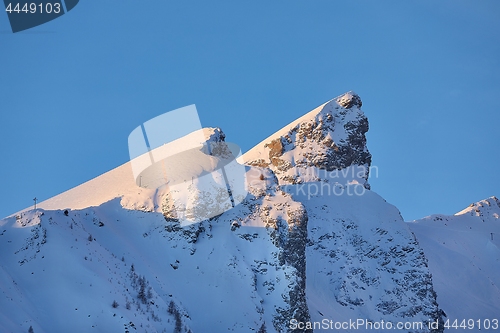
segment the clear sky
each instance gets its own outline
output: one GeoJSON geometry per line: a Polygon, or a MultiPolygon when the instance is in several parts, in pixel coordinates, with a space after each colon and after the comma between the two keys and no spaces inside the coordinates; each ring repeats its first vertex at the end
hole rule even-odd
{"type": "Polygon", "coordinates": [[[500,196],[499,154],[500,150],[500,1],[399,1],[305,1],[287,0],[259,1],[82,0],[71,12],[51,22],[24,32],[12,34],[6,13],[0,13],[0,164],[2,179],[0,190],[0,218],[33,204],[33,196],[43,201],[128,161],[127,137],[141,123],[165,112],[190,104],[196,104],[203,126],[218,126],[227,134],[227,140],[239,144],[245,152],[266,137],[318,105],[349,90],[357,92],[363,100],[363,109],[369,120],[368,145],[379,172],[378,179],[371,178],[372,189],[399,208],[407,221],[435,213],[453,214],[473,202],[493,195],[500,196]]]}

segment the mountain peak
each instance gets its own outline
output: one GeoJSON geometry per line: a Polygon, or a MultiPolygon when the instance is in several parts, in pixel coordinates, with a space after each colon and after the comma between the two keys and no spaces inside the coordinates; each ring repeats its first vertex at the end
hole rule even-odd
{"type": "Polygon", "coordinates": [[[500,203],[499,199],[494,196],[488,198],[475,203],[470,204],[467,208],[455,214],[456,215],[463,215],[468,214],[474,216],[482,217],[487,216],[492,216],[497,219],[499,218],[500,214],[500,203]]]}
{"type": "Polygon", "coordinates": [[[337,103],[341,106],[347,109],[352,107],[353,106],[357,106],[355,107],[361,108],[362,104],[361,98],[355,92],[351,91],[348,92],[336,98],[337,103]]]}
{"type": "Polygon", "coordinates": [[[246,164],[262,167],[267,167],[273,170],[278,178],[280,184],[294,184],[315,181],[323,181],[344,183],[355,182],[362,184],[369,188],[367,181],[371,162],[371,155],[367,148],[365,134],[368,130],[368,120],[360,108],[362,104],[361,99],[356,93],[350,91],[320,106],[286,126],[243,155],[243,159],[246,164]],[[343,169],[350,169],[341,175],[338,171],[343,169]]]}

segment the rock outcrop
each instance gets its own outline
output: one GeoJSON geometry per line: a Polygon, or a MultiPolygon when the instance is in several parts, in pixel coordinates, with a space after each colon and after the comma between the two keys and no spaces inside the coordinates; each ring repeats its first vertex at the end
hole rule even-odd
{"type": "Polygon", "coordinates": [[[361,109],[362,102],[359,96],[353,92],[348,92],[322,105],[284,128],[271,137],[265,140],[244,155],[243,158],[246,164],[270,168],[275,172],[281,184],[294,184],[311,181],[326,180],[333,182],[346,183],[354,181],[364,184],[369,189],[368,179],[371,162],[371,155],[367,149],[365,134],[368,130],[368,121],[361,109]],[[340,177],[338,171],[347,168],[352,169],[347,176],[340,177]]]}

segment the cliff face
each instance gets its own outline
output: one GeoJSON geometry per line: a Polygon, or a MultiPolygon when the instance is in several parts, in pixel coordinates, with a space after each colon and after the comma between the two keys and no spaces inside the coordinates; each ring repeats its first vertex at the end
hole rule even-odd
{"type": "Polygon", "coordinates": [[[320,106],[287,126],[246,153],[243,158],[247,164],[257,166],[268,167],[275,172],[281,184],[294,184],[312,181],[325,180],[332,182],[346,183],[355,180],[369,188],[368,182],[369,170],[371,163],[371,155],[367,149],[365,134],[368,130],[368,121],[361,109],[362,103],[360,97],[353,92],[349,92],[320,106]],[[342,176],[338,170],[352,167],[352,171],[342,176]]]}
{"type": "MultiPolygon", "coordinates": [[[[308,245],[306,249],[307,275],[306,293],[311,319],[316,322],[326,318],[358,318],[368,322],[421,322],[421,327],[414,327],[406,332],[442,332],[442,313],[437,302],[432,279],[424,252],[395,207],[385,202],[382,198],[372,191],[367,191],[362,195],[348,195],[347,191],[336,196],[292,194],[293,199],[303,203],[308,213],[308,245]],[[434,330],[429,328],[430,323],[440,322],[440,329],[434,330]]],[[[363,331],[370,331],[362,324],[359,329],[363,331]]]]}

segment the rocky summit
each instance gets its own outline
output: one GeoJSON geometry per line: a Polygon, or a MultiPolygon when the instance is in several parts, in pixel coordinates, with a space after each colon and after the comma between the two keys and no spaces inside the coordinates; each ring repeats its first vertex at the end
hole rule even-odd
{"type": "Polygon", "coordinates": [[[368,180],[371,157],[366,145],[366,138],[365,133],[369,130],[368,121],[361,109],[362,103],[360,97],[353,92],[349,92],[318,107],[279,131],[259,144],[244,155],[245,162],[249,165],[271,168],[277,176],[280,184],[294,184],[311,181],[329,180],[328,173],[350,167],[357,169],[352,171],[360,175],[356,178],[369,189],[368,180]]]}

